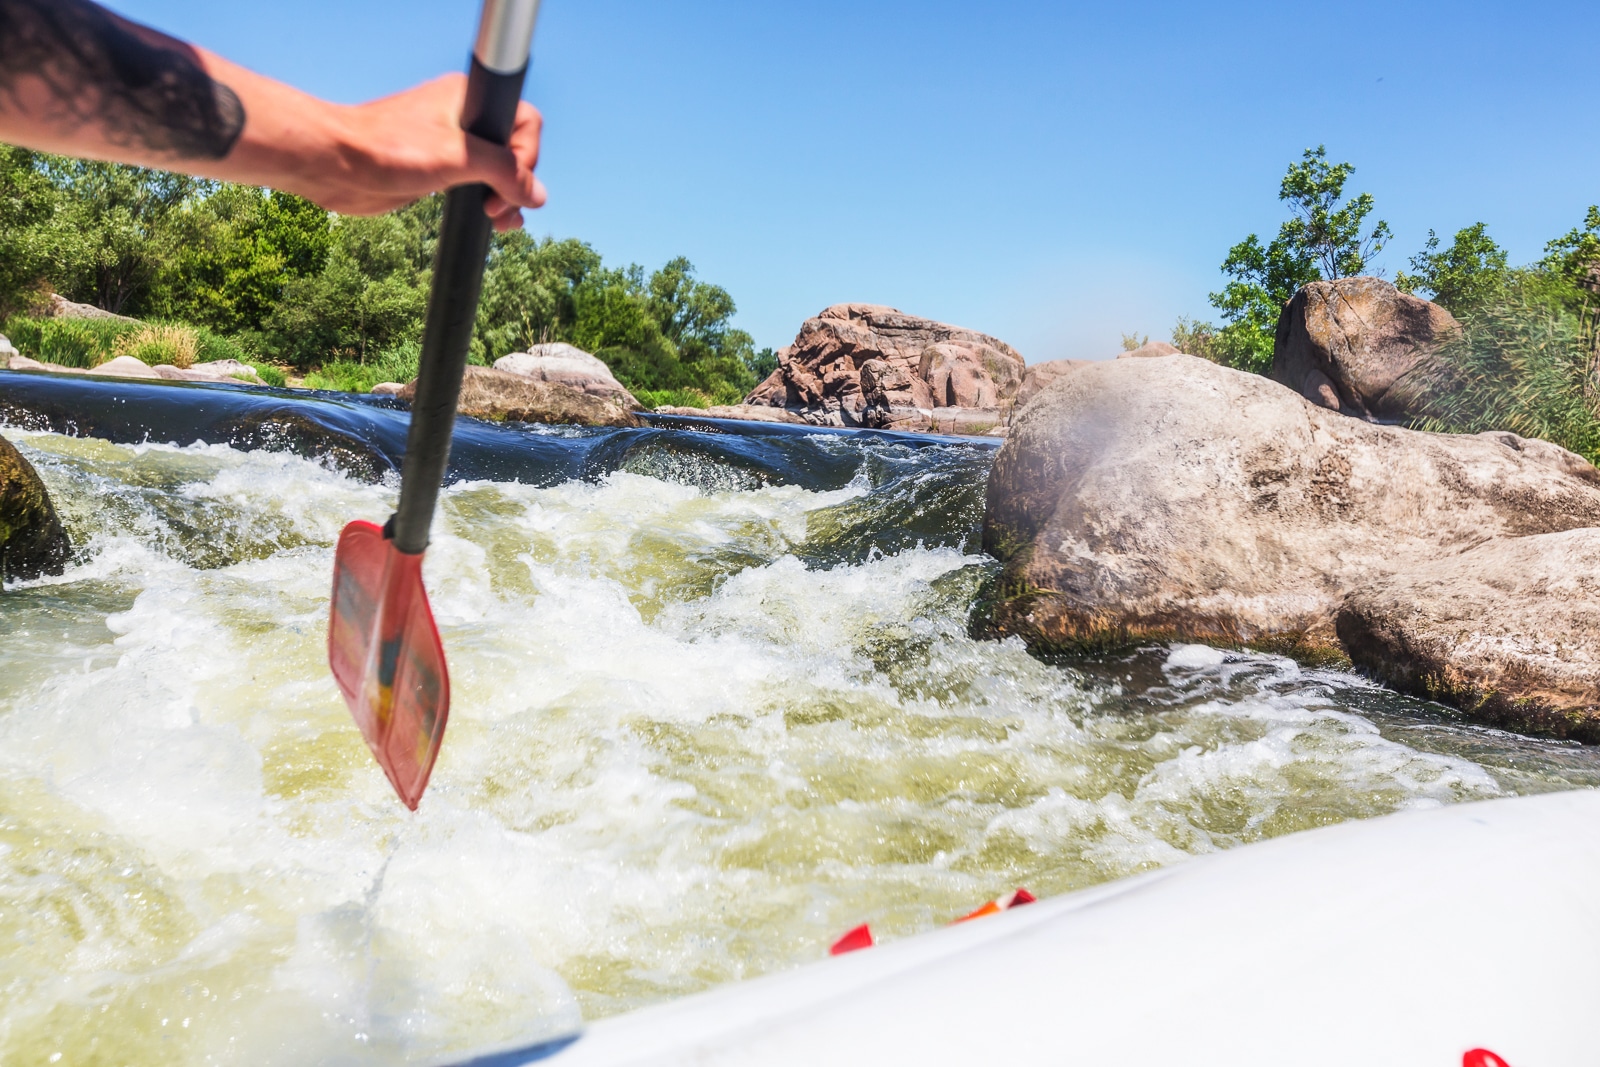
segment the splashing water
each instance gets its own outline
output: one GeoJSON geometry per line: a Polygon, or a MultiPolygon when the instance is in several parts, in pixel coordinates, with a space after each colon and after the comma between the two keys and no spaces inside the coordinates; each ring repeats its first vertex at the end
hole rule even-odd
{"type": "Polygon", "coordinates": [[[450,729],[430,791],[415,817],[401,809],[349,720],[323,661],[332,543],[346,519],[386,517],[395,484],[366,485],[289,453],[127,444],[18,432],[82,550],[66,576],[7,589],[0,605],[0,1054],[6,1064],[364,1063],[414,1061],[563,1032],[589,1018],[821,957],[838,933],[868,919],[884,939],[930,929],[1019,884],[1051,895],[1243,842],[1405,808],[1600,783],[1590,752],[1474,729],[1345,675],[1191,645],[1057,666],[966,634],[966,613],[991,563],[972,553],[987,459],[968,450],[871,448],[838,439],[795,443],[860,468],[844,486],[780,485],[716,461],[659,449],[596,478],[543,486],[467,480],[447,489],[425,572],[452,665],[455,696],[450,729]]]}

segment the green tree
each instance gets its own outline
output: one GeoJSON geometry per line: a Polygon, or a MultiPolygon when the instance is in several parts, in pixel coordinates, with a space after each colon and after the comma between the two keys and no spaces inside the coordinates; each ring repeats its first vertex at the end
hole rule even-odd
{"type": "Polygon", "coordinates": [[[1546,256],[1540,263],[1543,267],[1592,292],[1600,292],[1600,205],[1593,205],[1588,208],[1583,226],[1572,229],[1568,234],[1547,243],[1546,256]]]}
{"type": "Polygon", "coordinates": [[[284,284],[281,299],[264,322],[265,343],[271,356],[305,366],[332,359],[348,359],[362,363],[395,345],[418,339],[426,307],[428,273],[421,265],[432,248],[426,228],[410,224],[402,213],[370,217],[340,217],[335,222],[326,263],[319,273],[290,278],[284,284]]]}
{"type": "Polygon", "coordinates": [[[1363,193],[1343,203],[1344,187],[1355,167],[1348,163],[1328,164],[1325,146],[1305,150],[1301,161],[1290,166],[1280,184],[1279,199],[1289,205],[1293,217],[1283,223],[1276,238],[1265,246],[1254,233],[1231,249],[1221,268],[1232,280],[1209,299],[1228,323],[1213,338],[1213,353],[1217,359],[1239,368],[1264,373],[1270,366],[1277,320],[1282,308],[1309,281],[1361,275],[1392,235],[1386,222],[1380,220],[1369,228],[1365,222],[1375,207],[1371,194],[1363,193]]]}
{"type": "Polygon", "coordinates": [[[496,235],[492,243],[478,314],[474,348],[485,361],[541,343],[570,339],[577,317],[575,290],[589,275],[599,269],[602,257],[588,245],[575,239],[538,241],[522,229],[496,235]]]}
{"type": "Polygon", "coordinates": [[[0,318],[31,309],[49,291],[52,267],[60,262],[60,228],[56,223],[62,199],[59,189],[45,177],[35,152],[0,144],[0,318]]]}
{"type": "Polygon", "coordinates": [[[192,197],[215,190],[215,183],[158,170],[52,156],[43,158],[45,175],[66,194],[60,220],[70,229],[74,240],[62,243],[63,259],[51,280],[62,295],[119,314],[140,315],[149,311],[149,301],[164,269],[176,251],[175,217],[192,197]]]}
{"type": "Polygon", "coordinates": [[[1402,292],[1424,294],[1457,316],[1481,303],[1504,284],[1508,262],[1507,252],[1487,235],[1485,223],[1479,222],[1456,232],[1451,246],[1441,251],[1438,235],[1431,229],[1424,250],[1409,261],[1414,273],[1397,272],[1395,284],[1402,292]]]}
{"type": "Polygon", "coordinates": [[[226,184],[190,204],[171,221],[177,245],[149,306],[156,315],[206,326],[225,333],[258,332],[264,329],[268,317],[283,299],[287,283],[318,275],[326,266],[333,238],[330,216],[324,209],[291,194],[226,184]]]}

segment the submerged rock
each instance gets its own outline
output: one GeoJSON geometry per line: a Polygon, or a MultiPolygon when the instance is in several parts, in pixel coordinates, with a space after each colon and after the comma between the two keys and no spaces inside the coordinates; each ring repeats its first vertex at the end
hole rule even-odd
{"type": "Polygon", "coordinates": [[[35,469],[10,441],[0,436],[0,577],[9,580],[27,580],[46,574],[62,574],[70,552],[70,543],[47,492],[35,469]]]}
{"type": "Polygon", "coordinates": [[[1279,316],[1270,377],[1294,390],[1315,404],[1366,420],[1399,422],[1412,413],[1403,380],[1460,329],[1458,322],[1444,309],[1429,301],[1400,292],[1392,284],[1371,276],[1312,282],[1297,292],[1279,316]]]}
{"type": "Polygon", "coordinates": [[[863,304],[839,304],[804,322],[794,344],[778,352],[778,368],[746,398],[745,405],[786,409],[817,425],[915,429],[980,425],[987,429],[1001,424],[1023,379],[1024,358],[1003,341],[979,332],[902,313],[894,308],[863,304]],[[942,409],[972,409],[980,413],[969,418],[946,414],[941,420],[932,413],[942,409]]]}
{"type": "Polygon", "coordinates": [[[1492,540],[1458,554],[1418,564],[1350,593],[1337,615],[1337,634],[1353,662],[1400,690],[1460,707],[1478,720],[1523,732],[1600,744],[1600,529],[1577,530],[1492,540]]]}
{"type": "Polygon", "coordinates": [[[592,395],[618,399],[630,410],[639,409],[639,403],[615,377],[607,364],[593,355],[567,343],[534,344],[527,352],[509,354],[495,361],[495,369],[539,381],[560,383],[592,395]]]}
{"type": "Polygon", "coordinates": [[[315,409],[283,403],[248,411],[216,423],[207,433],[208,439],[245,450],[259,449],[268,451],[291,452],[364,481],[375,482],[396,466],[377,443],[327,425],[312,416],[315,409]]]}
{"type": "Polygon", "coordinates": [[[1018,634],[1037,650],[1072,650],[1150,640],[1200,641],[1290,651],[1309,657],[1342,655],[1334,620],[1352,592],[1380,588],[1399,573],[1476,548],[1489,538],[1513,538],[1600,525],[1600,471],[1558,446],[1502,433],[1462,436],[1433,434],[1368,423],[1313,405],[1274,382],[1184,355],[1096,363],[1061,377],[1018,415],[995,463],[987,498],[983,546],[1006,564],[978,626],[991,635],[1018,634]]]}
{"type": "MultiPolygon", "coordinates": [[[[625,427],[639,426],[641,422],[634,413],[636,406],[617,396],[597,396],[559,381],[541,381],[507,371],[478,366],[467,366],[465,372],[458,410],[460,414],[496,421],[508,420],[554,424],[625,427]]],[[[415,398],[416,382],[412,380],[396,396],[410,404],[415,398]]]]}

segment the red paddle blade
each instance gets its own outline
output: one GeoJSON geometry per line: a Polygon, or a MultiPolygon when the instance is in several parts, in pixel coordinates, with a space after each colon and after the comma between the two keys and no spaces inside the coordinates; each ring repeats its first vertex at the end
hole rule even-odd
{"type": "Polygon", "coordinates": [[[360,730],[401,800],[414,811],[425,789],[441,744],[448,716],[449,686],[445,657],[421,577],[422,555],[399,552],[375,524],[356,520],[345,527],[337,547],[328,642],[329,660],[333,675],[360,730]]]}

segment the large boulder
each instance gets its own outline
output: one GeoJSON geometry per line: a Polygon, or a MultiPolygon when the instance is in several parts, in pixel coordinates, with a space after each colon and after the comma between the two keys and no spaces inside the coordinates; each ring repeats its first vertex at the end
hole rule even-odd
{"type": "Polygon", "coordinates": [[[1335,623],[1339,637],[1354,663],[1398,689],[1463,708],[1479,721],[1513,729],[1600,744],[1600,529],[1584,529],[1492,540],[1457,554],[1425,562],[1353,591],[1344,601],[1335,623]]]}
{"type": "Polygon", "coordinates": [[[1024,359],[1005,342],[978,332],[909,315],[892,308],[863,304],[839,304],[804,322],[794,344],[778,352],[778,368],[747,397],[745,404],[788,409],[814,424],[844,426],[934,423],[933,410],[945,407],[974,408],[984,413],[975,417],[992,425],[1000,423],[1022,382],[1024,359]],[[863,382],[863,370],[870,361],[884,366],[874,368],[863,382]]]}
{"type": "Polygon", "coordinates": [[[1086,366],[1092,365],[1093,361],[1070,359],[1060,359],[1029,365],[1026,369],[1022,382],[1014,399],[1013,416],[1022,410],[1029,401],[1062,376],[1073,372],[1086,366]]]}
{"type": "Polygon", "coordinates": [[[67,299],[59,294],[52,293],[42,311],[42,316],[69,319],[113,321],[135,323],[139,320],[111,312],[89,304],[75,302],[67,299]]]}
{"type": "Polygon", "coordinates": [[[1466,551],[1491,538],[1526,536],[1600,525],[1600,471],[1558,446],[1505,433],[1458,436],[1425,433],[1353,419],[1307,402],[1274,382],[1185,355],[1095,363],[1062,377],[1019,413],[994,465],[988,489],[983,545],[1006,565],[978,626],[994,635],[1017,634],[1038,650],[1068,650],[1167,639],[1275,648],[1310,656],[1341,655],[1334,620],[1348,594],[1377,587],[1396,573],[1466,551]]]}
{"type": "Polygon", "coordinates": [[[1439,305],[1398,291],[1392,284],[1371,276],[1312,282],[1300,290],[1282,310],[1276,329],[1274,358],[1268,375],[1318,405],[1371,421],[1398,422],[1410,415],[1404,379],[1460,330],[1459,323],[1439,305]]]}
{"type": "Polygon", "coordinates": [[[614,376],[607,364],[593,355],[568,343],[556,342],[532,346],[528,351],[506,355],[495,361],[495,369],[544,382],[557,382],[596,396],[616,398],[631,410],[641,406],[614,376]]]}
{"type": "MultiPolygon", "coordinates": [[[[462,414],[496,421],[504,420],[594,426],[637,426],[641,423],[634,413],[637,406],[614,396],[598,396],[560,381],[543,381],[502,370],[478,366],[467,366],[465,372],[458,411],[462,414]]],[[[408,404],[415,400],[416,383],[413,379],[396,396],[408,404]]]]}
{"type": "Polygon", "coordinates": [[[7,580],[25,580],[63,572],[70,553],[70,543],[47,492],[35,469],[10,441],[0,436],[0,578],[7,580]]]}

